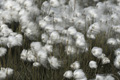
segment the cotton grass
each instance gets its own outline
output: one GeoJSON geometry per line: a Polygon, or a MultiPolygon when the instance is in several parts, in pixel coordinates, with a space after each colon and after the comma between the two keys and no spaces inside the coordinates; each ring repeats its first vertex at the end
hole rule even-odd
{"type": "Polygon", "coordinates": [[[27,79],[34,80],[65,80],[66,78],[72,80],[72,79],[79,80],[89,80],[93,78],[95,80],[115,80],[119,77],[117,73],[120,67],[119,62],[119,46],[120,42],[119,31],[120,33],[119,27],[120,23],[119,22],[120,15],[119,14],[120,1],[106,0],[90,0],[92,1],[86,0],[50,0],[46,1],[32,0],[0,0],[0,47],[1,45],[0,52],[0,68],[1,66],[0,75],[0,80],[3,79],[13,80],[16,79],[29,80],[27,79]],[[12,67],[10,68],[2,68],[4,67],[12,67]],[[13,68],[15,73],[13,75],[13,68]]]}

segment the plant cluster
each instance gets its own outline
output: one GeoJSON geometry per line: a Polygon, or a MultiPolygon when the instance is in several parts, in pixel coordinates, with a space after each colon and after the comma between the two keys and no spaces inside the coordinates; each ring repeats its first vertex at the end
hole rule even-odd
{"type": "MultiPolygon", "coordinates": [[[[33,74],[37,71],[41,71],[40,67],[44,68],[43,73],[48,70],[52,71],[51,78],[48,79],[54,80],[58,79],[63,80],[71,79],[76,80],[115,80],[120,79],[119,68],[120,70],[120,36],[119,38],[120,32],[120,2],[119,0],[113,1],[115,0],[108,0],[104,1],[100,0],[53,0],[43,1],[42,5],[39,0],[0,0],[0,54],[0,58],[4,63],[1,62],[0,79],[10,78],[8,77],[15,74],[13,72],[14,66],[13,69],[9,68],[2,68],[7,62],[4,61],[7,58],[15,57],[14,59],[20,58],[15,62],[21,63],[23,67],[27,64],[32,67],[30,71],[35,70],[33,74]],[[57,70],[61,70],[59,74],[61,78],[53,77],[54,72],[56,73],[57,70]],[[17,51],[13,50],[13,49],[16,47],[20,47],[16,50],[20,51],[18,55],[11,55],[17,51]],[[1,57],[7,56],[5,55],[10,55],[4,58],[1,57]],[[113,69],[113,72],[109,71],[113,69]]],[[[42,75],[42,79],[38,77],[36,80],[40,79],[45,80],[48,78],[44,78],[42,74],[38,73],[38,74],[42,75]]],[[[44,73],[48,76],[48,72],[44,73]]],[[[32,78],[27,78],[30,79],[32,78]]]]}

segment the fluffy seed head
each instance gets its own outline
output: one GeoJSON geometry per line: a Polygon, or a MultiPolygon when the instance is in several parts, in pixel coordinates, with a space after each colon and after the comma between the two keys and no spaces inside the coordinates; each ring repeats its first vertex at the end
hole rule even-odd
{"type": "Polygon", "coordinates": [[[71,70],[66,71],[63,75],[64,77],[69,79],[73,77],[73,74],[71,70]]]}
{"type": "Polygon", "coordinates": [[[89,67],[92,68],[97,68],[97,65],[95,61],[90,61],[89,63],[89,67]]]}
{"type": "Polygon", "coordinates": [[[53,56],[52,56],[48,58],[48,61],[50,65],[53,69],[58,69],[61,65],[59,60],[53,56]]]}
{"type": "Polygon", "coordinates": [[[73,69],[79,69],[80,67],[80,63],[77,61],[76,61],[69,66],[73,69]]]}
{"type": "Polygon", "coordinates": [[[7,49],[2,47],[0,47],[0,57],[5,55],[7,51],[7,49]]]}
{"type": "Polygon", "coordinates": [[[73,76],[75,79],[81,79],[85,78],[85,74],[82,69],[78,69],[74,71],[73,76]]]}

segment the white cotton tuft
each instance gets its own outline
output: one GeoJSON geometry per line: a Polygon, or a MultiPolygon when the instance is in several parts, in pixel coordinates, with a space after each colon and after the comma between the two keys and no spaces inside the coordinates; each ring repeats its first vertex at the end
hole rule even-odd
{"type": "Polygon", "coordinates": [[[73,36],[75,39],[80,39],[85,40],[84,36],[85,35],[79,32],[75,32],[77,33],[73,36]]]}
{"type": "Polygon", "coordinates": [[[39,42],[32,42],[30,45],[31,49],[37,52],[41,49],[41,43],[39,42]]]}
{"type": "Polygon", "coordinates": [[[114,62],[114,66],[119,69],[120,69],[120,55],[119,55],[117,56],[116,57],[114,62]]]}
{"type": "Polygon", "coordinates": [[[21,58],[22,60],[26,60],[27,56],[27,52],[29,52],[27,50],[23,49],[21,53],[20,59],[21,58]]]}
{"type": "Polygon", "coordinates": [[[9,68],[2,68],[1,66],[1,71],[5,72],[7,74],[5,75],[11,76],[13,73],[13,69],[9,68]]]}
{"type": "Polygon", "coordinates": [[[44,32],[41,36],[42,42],[47,42],[48,38],[48,35],[45,33],[44,32]]]}
{"type": "Polygon", "coordinates": [[[22,45],[23,37],[21,34],[18,34],[15,36],[17,40],[19,45],[22,45]]]}
{"type": "Polygon", "coordinates": [[[4,36],[9,36],[10,34],[10,33],[14,32],[10,29],[8,28],[4,28],[1,30],[1,34],[2,32],[4,36]]]}
{"type": "Polygon", "coordinates": [[[9,39],[5,37],[1,37],[0,40],[0,44],[5,45],[7,45],[8,40],[9,39]]]}
{"type": "MultiPolygon", "coordinates": [[[[27,55],[27,59],[29,62],[33,62],[37,59],[36,58],[32,53],[27,55]]],[[[29,51],[28,50],[28,52],[29,52],[29,51]]]]}
{"type": "Polygon", "coordinates": [[[53,46],[51,45],[46,44],[44,47],[45,50],[50,53],[51,52],[53,52],[53,46]]]}
{"type": "Polygon", "coordinates": [[[0,57],[4,56],[6,54],[7,50],[6,48],[0,47],[0,57]]]}
{"type": "Polygon", "coordinates": [[[97,73],[95,80],[105,80],[105,76],[98,74],[97,73]]]}
{"type": "Polygon", "coordinates": [[[68,29],[68,33],[71,35],[75,35],[77,32],[75,28],[73,27],[69,27],[68,29]]]}
{"type": "Polygon", "coordinates": [[[87,34],[87,37],[93,39],[95,39],[95,35],[93,34],[87,34]]]}
{"type": "Polygon", "coordinates": [[[66,49],[65,47],[67,54],[68,55],[72,55],[76,53],[76,48],[73,46],[66,46],[66,49]]]}
{"type": "Polygon", "coordinates": [[[30,14],[31,17],[38,16],[40,12],[37,6],[35,5],[32,6],[27,8],[27,10],[30,14]]]}
{"type": "Polygon", "coordinates": [[[107,75],[105,78],[105,80],[115,80],[115,78],[110,75],[107,75]]]}
{"type": "Polygon", "coordinates": [[[10,47],[19,46],[22,45],[18,43],[20,43],[16,37],[14,36],[10,36],[9,35],[8,40],[7,46],[10,47]]]}
{"type": "Polygon", "coordinates": [[[56,58],[53,56],[52,56],[48,58],[48,61],[50,65],[53,69],[57,69],[61,66],[61,62],[56,58]]]}
{"type": "Polygon", "coordinates": [[[102,55],[102,50],[103,52],[102,48],[98,47],[93,47],[91,51],[93,55],[94,56],[98,58],[102,55]]]}
{"type": "Polygon", "coordinates": [[[29,36],[28,37],[32,35],[32,30],[30,28],[26,28],[28,29],[25,29],[25,35],[29,36]]]}
{"type": "Polygon", "coordinates": [[[54,29],[53,25],[48,25],[45,27],[45,31],[48,33],[52,33],[54,30],[54,29]]]}
{"type": "Polygon", "coordinates": [[[116,38],[117,44],[120,44],[120,39],[118,38],[116,38]]]}
{"type": "Polygon", "coordinates": [[[13,69],[9,68],[5,68],[7,69],[6,72],[8,76],[11,76],[13,73],[13,69]]]}
{"type": "Polygon", "coordinates": [[[107,44],[114,46],[117,45],[117,40],[113,38],[109,38],[107,41],[107,44]]]}
{"type": "Polygon", "coordinates": [[[110,59],[106,57],[105,57],[103,58],[102,59],[102,64],[106,64],[110,63],[110,59]]]}
{"type": "Polygon", "coordinates": [[[80,67],[80,63],[77,61],[76,61],[69,66],[73,69],[79,69],[80,67]]]}
{"type": "Polygon", "coordinates": [[[4,80],[7,76],[5,72],[1,71],[0,72],[0,80],[4,80]]]}
{"type": "Polygon", "coordinates": [[[39,67],[40,65],[40,63],[38,62],[34,62],[33,65],[35,67],[39,67]]]}
{"type": "Polygon", "coordinates": [[[40,20],[39,23],[40,27],[43,28],[47,25],[47,22],[43,20],[40,20]]]}
{"type": "Polygon", "coordinates": [[[53,7],[58,7],[60,4],[58,0],[50,0],[50,5],[53,7]]]}
{"type": "Polygon", "coordinates": [[[71,79],[73,76],[73,74],[71,70],[69,70],[67,71],[62,75],[66,78],[71,79]]]}
{"type": "Polygon", "coordinates": [[[101,28],[100,27],[98,22],[97,22],[93,24],[89,27],[89,28],[87,32],[87,34],[92,34],[96,35],[96,34],[100,33],[101,28]]]}
{"type": "Polygon", "coordinates": [[[41,49],[42,50],[39,50],[36,56],[37,56],[37,61],[41,63],[39,64],[43,64],[41,65],[45,66],[47,59],[48,56],[46,51],[41,49]]]}
{"type": "Polygon", "coordinates": [[[73,76],[75,79],[81,79],[85,78],[85,74],[82,69],[78,69],[74,71],[73,76]]]}
{"type": "Polygon", "coordinates": [[[91,9],[88,11],[91,17],[96,18],[98,17],[97,11],[95,9],[91,9]]]}
{"type": "Polygon", "coordinates": [[[24,3],[25,7],[31,7],[33,5],[33,1],[31,0],[26,0],[24,3]]]}
{"type": "Polygon", "coordinates": [[[16,0],[18,3],[23,4],[24,2],[24,0],[16,0]]]}
{"type": "Polygon", "coordinates": [[[97,63],[94,61],[90,61],[89,63],[89,67],[92,68],[97,68],[97,63]]]}
{"type": "Polygon", "coordinates": [[[57,31],[53,31],[50,35],[51,40],[56,41],[58,41],[60,38],[60,36],[58,32],[57,31]]]}
{"type": "Polygon", "coordinates": [[[115,32],[120,33],[120,26],[119,25],[117,26],[112,26],[112,28],[115,32]]]}
{"type": "Polygon", "coordinates": [[[84,48],[83,49],[86,47],[86,43],[84,39],[85,38],[77,38],[76,41],[76,46],[80,48],[84,48]]]}
{"type": "Polygon", "coordinates": [[[120,48],[119,48],[115,50],[114,53],[116,56],[120,55],[120,48]]]}

